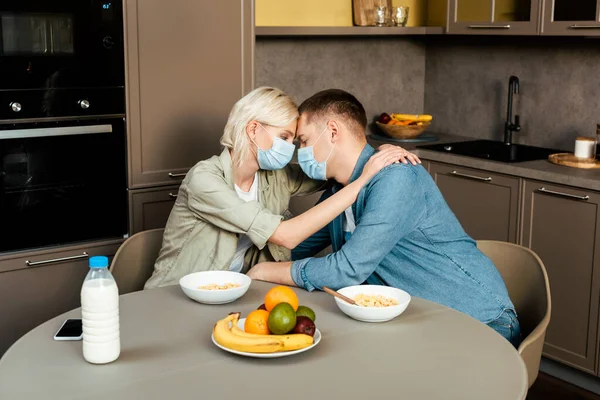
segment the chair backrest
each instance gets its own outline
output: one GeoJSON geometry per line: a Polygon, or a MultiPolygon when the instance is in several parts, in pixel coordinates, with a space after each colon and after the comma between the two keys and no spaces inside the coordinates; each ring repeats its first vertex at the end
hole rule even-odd
{"type": "Polygon", "coordinates": [[[149,279],[153,272],[155,262],[161,249],[164,228],[139,232],[133,235],[122,244],[116,253],[110,266],[110,270],[118,285],[120,294],[123,294],[143,290],[145,282],[149,279]]]}
{"type": "Polygon", "coordinates": [[[544,265],[540,258],[531,250],[522,246],[506,242],[482,240],[477,242],[478,248],[491,259],[501,274],[507,288],[510,297],[516,309],[522,333],[522,342],[518,349],[527,367],[529,378],[529,387],[533,384],[538,375],[545,336],[551,313],[551,303],[550,288],[547,273],[544,265]]]}

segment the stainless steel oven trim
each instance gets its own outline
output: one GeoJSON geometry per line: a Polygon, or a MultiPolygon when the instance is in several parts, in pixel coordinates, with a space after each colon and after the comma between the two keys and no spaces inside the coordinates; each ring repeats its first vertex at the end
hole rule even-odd
{"type": "Polygon", "coordinates": [[[0,125],[8,125],[30,123],[56,122],[73,121],[83,120],[100,119],[106,119],[125,118],[125,114],[102,114],[104,115],[99,115],[79,116],[75,117],[71,116],[63,117],[39,118],[35,118],[11,119],[0,120],[0,125]]]}
{"type": "Polygon", "coordinates": [[[66,127],[46,128],[20,129],[0,131],[0,140],[11,139],[33,138],[40,137],[50,137],[87,134],[106,133],[110,133],[114,130],[111,124],[106,124],[104,125],[95,125],[73,126],[66,127]]]}

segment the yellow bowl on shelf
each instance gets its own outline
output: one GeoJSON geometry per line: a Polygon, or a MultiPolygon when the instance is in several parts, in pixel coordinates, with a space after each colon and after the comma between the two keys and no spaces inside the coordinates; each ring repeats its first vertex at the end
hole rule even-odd
{"type": "Polygon", "coordinates": [[[392,138],[399,139],[410,139],[418,137],[420,135],[427,129],[431,122],[423,122],[422,125],[397,125],[383,124],[377,121],[376,120],[376,125],[388,136],[392,138]]]}

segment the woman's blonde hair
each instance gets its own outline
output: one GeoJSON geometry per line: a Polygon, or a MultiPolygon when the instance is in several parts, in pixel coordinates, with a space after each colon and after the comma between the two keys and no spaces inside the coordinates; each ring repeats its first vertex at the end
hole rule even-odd
{"type": "Polygon", "coordinates": [[[298,119],[298,108],[295,102],[281,90],[273,87],[260,87],[255,89],[236,102],[231,111],[220,142],[225,147],[229,149],[233,152],[233,165],[241,166],[246,159],[251,148],[254,144],[250,141],[246,133],[246,127],[250,121],[255,120],[264,125],[268,125],[278,127],[283,127],[298,119]]]}

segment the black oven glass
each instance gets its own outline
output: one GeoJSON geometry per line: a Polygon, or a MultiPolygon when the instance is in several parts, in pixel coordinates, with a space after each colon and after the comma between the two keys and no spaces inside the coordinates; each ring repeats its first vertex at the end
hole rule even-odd
{"type": "Polygon", "coordinates": [[[98,0],[19,0],[0,2],[0,90],[31,90],[124,87],[123,0],[106,1],[98,0]]]}
{"type": "Polygon", "coordinates": [[[0,252],[5,252],[113,238],[122,238],[127,232],[126,153],[124,123],[122,119],[99,120],[55,124],[57,123],[29,124],[0,130],[0,241],[0,252]]]}
{"type": "Polygon", "coordinates": [[[73,21],[73,16],[66,14],[38,14],[32,13],[30,14],[0,13],[0,20],[2,31],[2,47],[4,56],[19,55],[48,55],[73,54],[74,50],[73,21]]]}

